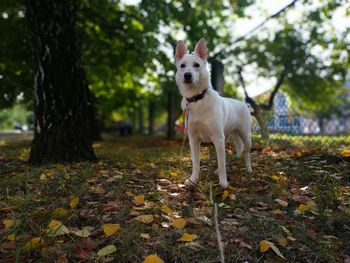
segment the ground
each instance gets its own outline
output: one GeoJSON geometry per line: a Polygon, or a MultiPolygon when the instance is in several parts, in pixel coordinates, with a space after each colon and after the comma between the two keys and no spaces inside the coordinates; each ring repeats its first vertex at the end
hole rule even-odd
{"type": "Polygon", "coordinates": [[[137,137],[117,138],[107,137],[93,146],[100,161],[94,163],[52,164],[37,167],[26,164],[30,145],[30,140],[12,141],[0,141],[0,246],[1,262],[144,262],[162,262],[151,261],[149,255],[156,255],[165,262],[221,262],[215,227],[214,205],[218,207],[218,221],[224,247],[225,262],[350,262],[350,152],[346,150],[350,143],[349,137],[331,138],[327,142],[322,138],[306,140],[300,137],[278,136],[272,139],[268,146],[255,137],[252,153],[253,173],[250,177],[245,171],[243,160],[233,156],[233,144],[227,144],[229,188],[224,191],[218,184],[218,179],[214,172],[216,165],[214,150],[210,145],[203,145],[201,160],[201,180],[197,187],[188,190],[182,184],[191,171],[188,143],[183,149],[183,158],[180,164],[181,139],[170,141],[160,137],[137,137]]]}

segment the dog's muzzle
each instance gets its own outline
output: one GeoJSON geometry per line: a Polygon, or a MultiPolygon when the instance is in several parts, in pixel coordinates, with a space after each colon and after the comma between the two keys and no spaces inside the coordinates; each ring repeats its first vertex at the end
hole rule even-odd
{"type": "Polygon", "coordinates": [[[184,83],[191,84],[192,82],[192,74],[190,72],[186,72],[185,74],[184,72],[184,83]]]}

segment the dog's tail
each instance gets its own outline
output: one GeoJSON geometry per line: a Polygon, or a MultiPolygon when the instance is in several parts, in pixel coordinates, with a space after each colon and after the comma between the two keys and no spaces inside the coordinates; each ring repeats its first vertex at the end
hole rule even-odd
{"type": "Polygon", "coordinates": [[[242,153],[244,148],[243,143],[239,135],[238,134],[234,134],[233,136],[234,146],[235,144],[236,155],[239,157],[242,153]]]}

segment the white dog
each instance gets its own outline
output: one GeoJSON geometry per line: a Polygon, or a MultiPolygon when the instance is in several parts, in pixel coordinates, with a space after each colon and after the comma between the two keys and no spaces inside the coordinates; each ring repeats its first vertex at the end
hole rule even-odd
{"type": "Polygon", "coordinates": [[[207,50],[205,40],[201,39],[197,44],[193,53],[189,54],[185,45],[182,41],[178,41],[176,48],[176,81],[183,99],[181,104],[183,110],[187,110],[187,115],[185,123],[190,145],[192,158],[192,174],[189,180],[184,183],[188,185],[197,183],[199,179],[200,162],[199,157],[200,143],[211,141],[214,145],[216,150],[218,165],[219,183],[225,189],[228,185],[226,171],[225,144],[225,140],[230,134],[234,134],[234,142],[237,155],[244,154],[247,172],[252,173],[250,157],[251,139],[251,116],[248,107],[242,102],[233,99],[221,97],[212,87],[209,78],[209,73],[207,69],[207,50]]]}

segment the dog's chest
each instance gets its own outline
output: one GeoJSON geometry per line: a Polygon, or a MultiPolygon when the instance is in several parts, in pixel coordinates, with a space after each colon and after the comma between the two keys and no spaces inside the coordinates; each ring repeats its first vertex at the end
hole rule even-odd
{"type": "Polygon", "coordinates": [[[213,136],[213,129],[215,114],[211,108],[212,107],[207,107],[204,105],[200,105],[203,107],[195,107],[198,105],[194,105],[196,106],[190,108],[189,112],[188,121],[188,132],[189,134],[200,138],[201,141],[205,142],[209,142],[213,136]]]}

